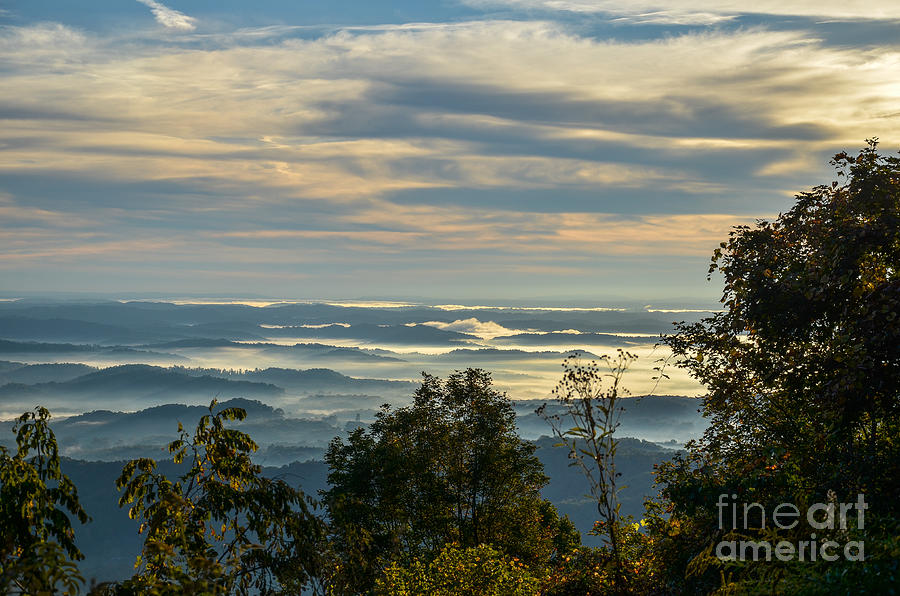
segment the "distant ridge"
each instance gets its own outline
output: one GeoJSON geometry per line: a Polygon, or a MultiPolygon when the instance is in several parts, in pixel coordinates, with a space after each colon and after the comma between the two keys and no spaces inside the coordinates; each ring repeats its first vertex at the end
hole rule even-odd
{"type": "Polygon", "coordinates": [[[392,356],[387,356],[382,353],[391,353],[384,350],[355,347],[346,347],[317,343],[307,343],[301,342],[289,345],[284,345],[265,341],[255,342],[240,342],[224,339],[189,338],[165,343],[146,344],[140,347],[154,349],[222,348],[224,347],[246,349],[262,349],[268,352],[287,353],[299,353],[304,356],[315,358],[320,357],[324,358],[338,356],[345,359],[361,361],[372,360],[391,361],[402,362],[402,359],[392,356]]]}
{"type": "Polygon", "coordinates": [[[32,384],[50,382],[61,382],[70,380],[97,370],[97,368],[83,364],[63,363],[31,364],[8,362],[4,361],[0,371],[0,386],[10,383],[32,384]]]}
{"type": "Polygon", "coordinates": [[[173,370],[192,375],[208,375],[231,379],[235,379],[274,384],[286,389],[306,392],[326,390],[377,391],[386,390],[411,394],[418,384],[412,382],[365,378],[350,377],[328,368],[297,369],[272,367],[261,369],[234,371],[201,368],[193,369],[174,366],[173,370]]]}
{"type": "Polygon", "coordinates": [[[130,355],[138,357],[164,358],[174,360],[185,360],[179,355],[142,350],[127,346],[104,346],[93,344],[50,343],[27,341],[29,342],[20,342],[0,339],[0,353],[11,354],[51,354],[86,353],[115,356],[130,355]]]}
{"type": "Polygon", "coordinates": [[[550,358],[562,361],[562,356],[576,352],[586,358],[600,358],[595,354],[584,350],[536,351],[535,352],[512,348],[508,349],[498,348],[459,348],[443,354],[434,355],[436,359],[466,362],[475,357],[481,360],[497,360],[518,359],[525,355],[534,358],[550,358]]]}
{"type": "Polygon", "coordinates": [[[237,381],[206,375],[198,377],[155,366],[140,364],[127,364],[97,370],[64,382],[50,382],[28,385],[13,383],[0,387],[0,397],[19,397],[26,395],[34,399],[60,399],[81,395],[93,397],[102,396],[119,400],[135,400],[168,398],[179,399],[216,396],[235,397],[239,395],[278,396],[284,394],[284,389],[271,384],[237,381]]]}

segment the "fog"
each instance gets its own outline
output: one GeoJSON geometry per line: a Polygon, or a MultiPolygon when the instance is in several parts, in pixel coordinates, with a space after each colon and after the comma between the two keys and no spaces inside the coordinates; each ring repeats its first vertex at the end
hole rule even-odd
{"type": "MultiPolygon", "coordinates": [[[[585,363],[624,350],[636,356],[622,382],[626,395],[655,397],[632,402],[621,433],[663,444],[680,444],[699,435],[705,427],[693,400],[675,401],[662,396],[694,397],[702,394],[702,387],[673,364],[668,348],[658,344],[660,333],[670,332],[672,324],[643,308],[432,306],[409,303],[266,301],[243,303],[153,302],[20,300],[0,303],[0,417],[7,420],[40,404],[50,409],[57,420],[100,410],[123,413],[144,411],[166,405],[207,406],[211,400],[248,399],[278,414],[280,431],[261,441],[265,461],[275,464],[300,452],[316,458],[329,439],[354,426],[371,422],[382,405],[400,406],[409,403],[423,372],[443,378],[455,371],[475,366],[490,371],[496,387],[515,401],[523,436],[533,439],[550,432],[545,421],[534,418],[534,408],[551,399],[551,392],[561,378],[563,360],[575,351],[585,363]]],[[[65,454],[104,459],[156,449],[163,444],[162,426],[149,433],[139,425],[128,432],[117,430],[114,436],[86,422],[66,435],[65,454]]],[[[173,429],[186,410],[158,410],[169,412],[173,429]]],[[[136,419],[122,418],[115,425],[132,424],[136,419]]]]}

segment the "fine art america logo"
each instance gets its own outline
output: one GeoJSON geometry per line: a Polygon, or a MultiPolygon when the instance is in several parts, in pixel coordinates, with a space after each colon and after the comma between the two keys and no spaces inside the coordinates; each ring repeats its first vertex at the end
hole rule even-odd
{"type": "Polygon", "coordinates": [[[856,502],[837,503],[835,492],[828,490],[828,503],[816,503],[807,508],[805,516],[801,516],[801,510],[793,503],[780,503],[769,512],[759,503],[738,503],[736,494],[720,494],[717,502],[719,526],[720,530],[791,530],[797,527],[803,517],[810,530],[809,540],[796,541],[742,540],[722,541],[715,548],[716,557],[724,561],[771,561],[773,556],[780,561],[815,561],[820,559],[826,561],[836,561],[842,556],[849,561],[865,561],[864,541],[839,541],[817,538],[816,530],[838,538],[847,536],[848,517],[856,517],[855,528],[864,529],[866,503],[863,494],[858,494],[856,502]],[[725,524],[725,517],[730,517],[731,523],[725,524]],[[742,513],[742,524],[737,520],[742,513]]]}

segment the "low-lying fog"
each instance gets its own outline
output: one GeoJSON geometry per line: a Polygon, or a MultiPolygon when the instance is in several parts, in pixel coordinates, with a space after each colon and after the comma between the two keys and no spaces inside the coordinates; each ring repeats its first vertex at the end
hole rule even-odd
{"type": "MultiPolygon", "coordinates": [[[[496,386],[516,401],[522,434],[534,438],[547,433],[546,423],[533,417],[534,408],[547,399],[561,376],[563,359],[575,350],[587,361],[623,349],[638,356],[625,376],[624,385],[634,396],[698,396],[703,388],[670,363],[661,379],[657,370],[670,355],[666,347],[657,345],[659,334],[672,331],[672,320],[704,316],[703,309],[425,306],[406,303],[279,303],[267,305],[146,302],[79,302],[22,300],[0,303],[0,417],[8,419],[39,404],[48,407],[57,418],[95,411],[136,412],[164,404],[207,405],[214,396],[221,400],[243,398],[257,401],[277,413],[279,433],[268,432],[264,447],[282,451],[277,460],[300,454],[295,448],[310,448],[304,456],[317,456],[332,435],[343,432],[346,426],[370,421],[381,404],[406,404],[423,371],[442,377],[469,366],[490,370],[496,386]]],[[[683,442],[700,434],[704,425],[693,400],[666,400],[645,398],[626,415],[621,433],[657,442],[683,442]]],[[[65,435],[70,454],[104,459],[161,443],[161,427],[148,434],[138,428],[109,434],[105,426],[129,427],[137,418],[123,418],[102,422],[82,420],[65,435]]],[[[171,417],[188,411],[170,410],[171,417]]]]}

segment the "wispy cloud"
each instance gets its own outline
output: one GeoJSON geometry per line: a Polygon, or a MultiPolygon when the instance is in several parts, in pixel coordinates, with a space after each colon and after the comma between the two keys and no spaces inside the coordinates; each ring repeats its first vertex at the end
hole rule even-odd
{"type": "Polygon", "coordinates": [[[618,0],[463,0],[465,4],[483,8],[500,6],[528,10],[560,11],[578,13],[603,13],[636,23],[686,25],[712,25],[731,20],[740,15],[747,14],[859,20],[882,19],[900,19],[900,6],[892,0],[885,0],[861,3],[842,0],[794,0],[787,2],[780,0],[756,0],[751,3],[740,0],[632,0],[625,2],[618,0]]]}
{"type": "MultiPolygon", "coordinates": [[[[454,280],[528,287],[538,278],[598,286],[623,276],[635,283],[657,283],[630,265],[636,258],[679,284],[685,271],[705,272],[705,258],[734,224],[772,215],[786,205],[792,192],[821,181],[827,156],[877,134],[888,148],[900,143],[899,43],[830,45],[806,29],[719,28],[632,39],[600,39],[560,20],[476,20],[340,29],[294,36],[289,26],[256,38],[241,31],[177,43],[129,43],[55,24],[0,28],[0,61],[5,65],[0,94],[0,218],[12,222],[1,231],[10,255],[0,266],[24,279],[104,267],[135,278],[151,266],[146,283],[165,283],[167,263],[188,281],[193,270],[205,281],[221,271],[236,280],[243,271],[260,279],[316,279],[338,294],[365,281],[384,288],[456,287],[454,280]]],[[[195,21],[148,0],[159,22],[186,31],[195,21]]]]}
{"type": "Polygon", "coordinates": [[[196,19],[164,5],[154,0],[136,0],[149,7],[157,22],[168,28],[183,31],[192,31],[196,29],[196,19]]]}
{"type": "Polygon", "coordinates": [[[75,171],[124,180],[204,180],[211,187],[254,187],[282,197],[352,199],[427,189],[642,189],[710,196],[741,183],[732,173],[726,180],[717,166],[707,167],[699,156],[739,155],[747,169],[740,176],[789,174],[784,164],[813,147],[826,151],[877,133],[886,141],[900,138],[900,119],[883,117],[895,110],[900,90],[893,82],[900,55],[896,47],[865,49],[828,47],[800,33],[757,30],[696,34],[638,42],[599,42],[548,23],[476,22],[445,29],[356,34],[346,32],[314,40],[291,39],[275,45],[188,50],[151,48],[114,55],[70,29],[48,27],[10,32],[3,59],[24,66],[6,74],[0,109],[8,120],[0,135],[8,143],[4,167],[18,172],[75,171]]]}

